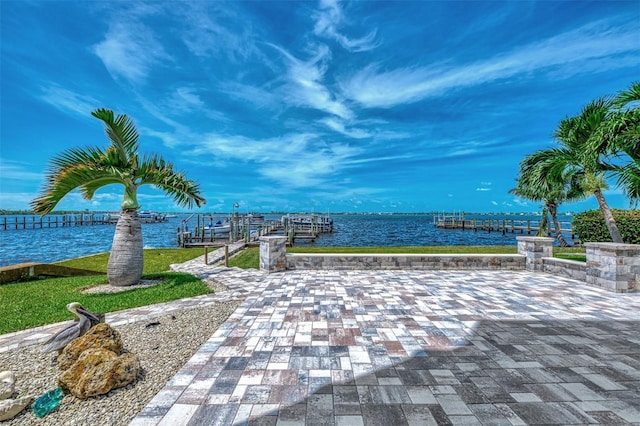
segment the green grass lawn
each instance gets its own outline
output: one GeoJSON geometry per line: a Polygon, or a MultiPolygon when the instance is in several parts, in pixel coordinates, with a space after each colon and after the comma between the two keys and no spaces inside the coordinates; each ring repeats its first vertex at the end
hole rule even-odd
{"type": "Polygon", "coordinates": [[[554,247],[553,251],[554,257],[570,260],[574,260],[584,262],[586,262],[586,249],[582,247],[583,248],[569,247],[554,247]]]}
{"type": "MultiPolygon", "coordinates": [[[[166,249],[148,249],[144,250],[144,266],[143,273],[146,274],[164,272],[169,270],[170,264],[182,263],[195,258],[204,254],[203,248],[192,248],[184,249],[178,248],[172,249],[168,248],[166,249]]],[[[55,263],[62,266],[85,269],[106,273],[107,269],[107,264],[109,256],[109,252],[59,262],[55,263]]]]}
{"type": "Polygon", "coordinates": [[[251,268],[258,269],[259,267],[259,248],[248,248],[243,250],[239,253],[229,259],[229,267],[237,267],[245,269],[251,268]]]}
{"type": "MultiPolygon", "coordinates": [[[[66,310],[66,304],[77,301],[94,313],[105,313],[210,293],[210,289],[198,278],[188,274],[167,272],[170,264],[183,262],[202,255],[203,249],[149,249],[144,252],[145,262],[143,279],[164,279],[160,284],[145,289],[135,289],[113,294],[82,294],[83,288],[107,283],[106,275],[47,279],[25,282],[0,285],[0,297],[3,314],[0,323],[0,334],[31,328],[42,325],[73,319],[73,315],[66,310]]],[[[65,261],[59,264],[66,266],[105,272],[109,253],[103,254],[65,261]]]]}

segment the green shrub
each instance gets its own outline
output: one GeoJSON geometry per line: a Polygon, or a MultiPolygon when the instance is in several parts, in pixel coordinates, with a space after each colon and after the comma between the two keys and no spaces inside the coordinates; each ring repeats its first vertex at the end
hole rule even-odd
{"type": "MultiPolygon", "coordinates": [[[[579,236],[581,242],[611,242],[612,240],[607,228],[601,210],[589,210],[575,215],[572,224],[575,234],[579,236]]],[[[640,210],[635,209],[631,210],[623,210],[613,209],[612,212],[618,228],[625,243],[632,244],[640,244],[640,210]]]]}

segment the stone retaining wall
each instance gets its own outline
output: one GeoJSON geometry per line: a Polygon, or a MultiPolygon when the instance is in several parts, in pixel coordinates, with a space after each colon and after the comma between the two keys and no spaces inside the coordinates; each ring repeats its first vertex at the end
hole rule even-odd
{"type": "Polygon", "coordinates": [[[395,269],[430,270],[454,269],[463,270],[522,270],[525,266],[525,256],[510,254],[493,254],[489,255],[475,254],[301,254],[295,253],[286,255],[286,270],[303,269],[350,270],[354,269],[383,270],[395,269]]]}
{"type": "Polygon", "coordinates": [[[587,264],[575,261],[552,258],[552,238],[519,236],[518,241],[518,255],[449,254],[286,254],[286,237],[262,237],[260,249],[260,268],[269,272],[276,272],[291,269],[311,269],[342,270],[362,269],[377,270],[385,269],[442,270],[452,269],[463,270],[524,270],[549,273],[578,280],[616,292],[624,292],[640,289],[640,245],[605,243],[587,243],[587,264]]]}
{"type": "Polygon", "coordinates": [[[586,263],[584,262],[555,258],[552,257],[542,258],[542,270],[545,272],[582,281],[586,281],[586,263]]]}
{"type": "Polygon", "coordinates": [[[587,274],[586,279],[586,284],[600,287],[617,292],[626,292],[631,291],[640,287],[640,245],[608,243],[586,243],[587,260],[586,267],[587,274]]]}
{"type": "Polygon", "coordinates": [[[518,254],[525,256],[526,260],[525,265],[525,269],[529,271],[542,271],[543,269],[542,259],[554,256],[553,255],[553,238],[544,237],[516,236],[518,250],[518,254]]]}

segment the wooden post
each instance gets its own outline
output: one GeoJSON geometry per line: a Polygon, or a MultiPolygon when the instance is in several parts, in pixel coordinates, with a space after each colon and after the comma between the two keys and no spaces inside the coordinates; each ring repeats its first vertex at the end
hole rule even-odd
{"type": "Polygon", "coordinates": [[[228,244],[226,244],[224,245],[225,261],[225,267],[228,267],[229,265],[229,248],[228,244]]]}
{"type": "Polygon", "coordinates": [[[205,246],[204,249],[205,253],[204,257],[205,265],[208,265],[208,246],[205,246]]]}

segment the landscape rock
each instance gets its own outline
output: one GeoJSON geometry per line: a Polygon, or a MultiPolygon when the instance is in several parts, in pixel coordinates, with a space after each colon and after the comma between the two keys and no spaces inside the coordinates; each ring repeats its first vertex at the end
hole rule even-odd
{"type": "Polygon", "coordinates": [[[114,329],[106,323],[100,323],[92,328],[84,335],[70,342],[64,349],[58,358],[58,367],[62,370],[68,370],[78,359],[83,352],[90,348],[102,348],[113,352],[117,355],[121,354],[123,350],[123,343],[120,334],[114,329]]]}
{"type": "Polygon", "coordinates": [[[140,363],[137,355],[130,353],[119,355],[110,350],[102,348],[89,348],[84,351],[71,367],[62,373],[58,379],[58,383],[63,390],[72,394],[77,397],[82,399],[107,393],[112,389],[122,387],[132,382],[138,377],[140,370],[140,363]]]}
{"type": "Polygon", "coordinates": [[[20,397],[22,398],[12,399],[8,399],[0,400],[0,422],[14,418],[18,414],[30,404],[33,399],[31,396],[20,397]]]}
{"type": "Polygon", "coordinates": [[[2,371],[0,374],[0,400],[3,400],[11,397],[11,396],[15,391],[15,385],[16,377],[14,372],[10,371],[2,371]]]}

